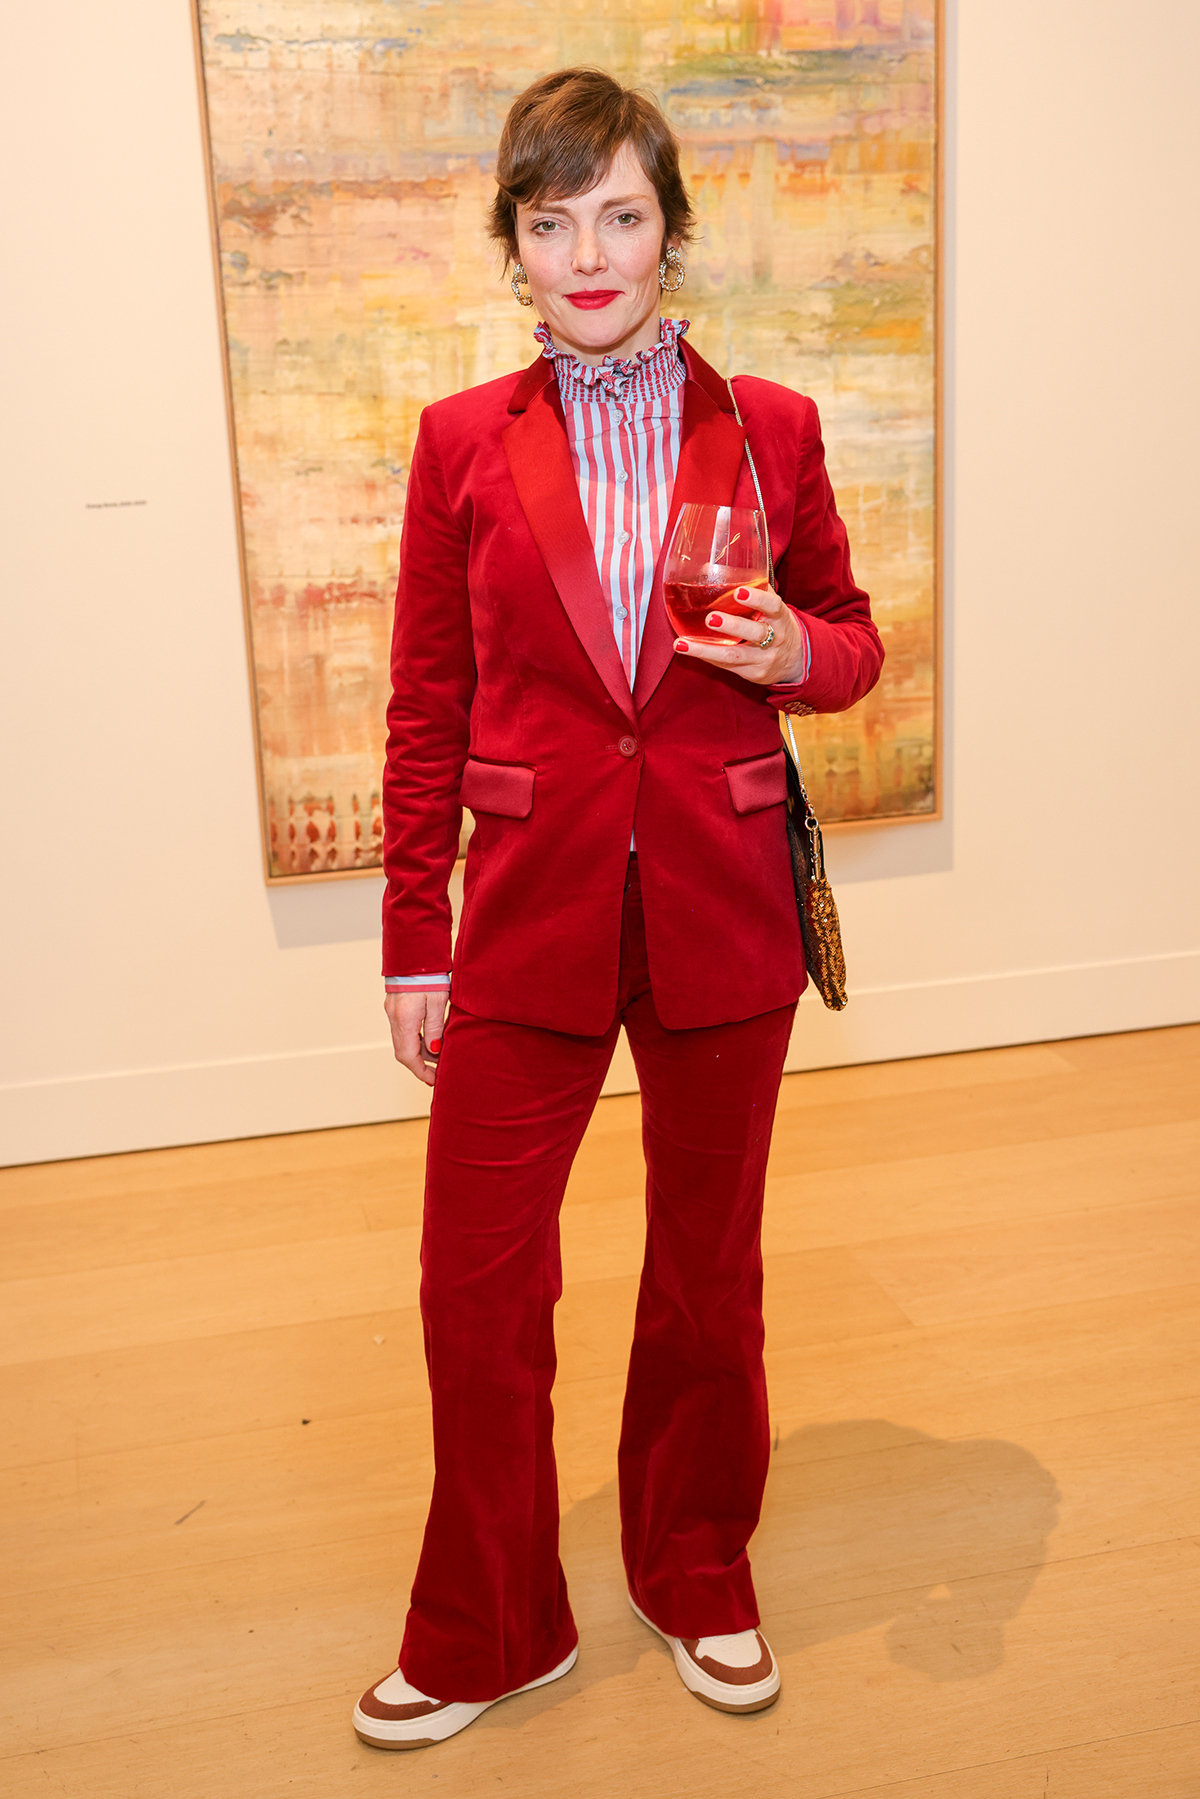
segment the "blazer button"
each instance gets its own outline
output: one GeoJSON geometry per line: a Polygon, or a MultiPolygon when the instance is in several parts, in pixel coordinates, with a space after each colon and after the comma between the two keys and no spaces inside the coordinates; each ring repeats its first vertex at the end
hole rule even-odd
{"type": "Polygon", "coordinates": [[[635,756],[638,752],[639,746],[637,740],[629,735],[620,739],[617,745],[619,752],[625,757],[629,758],[635,756]]]}

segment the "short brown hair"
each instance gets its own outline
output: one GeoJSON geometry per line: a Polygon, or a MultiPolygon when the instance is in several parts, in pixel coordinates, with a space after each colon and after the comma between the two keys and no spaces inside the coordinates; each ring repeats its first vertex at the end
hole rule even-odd
{"type": "Polygon", "coordinates": [[[680,172],[678,142],[657,102],[649,95],[623,87],[604,70],[578,67],[555,71],[534,82],[512,103],[502,131],[497,156],[497,192],[489,214],[489,235],[503,246],[508,261],[517,260],[516,206],[546,202],[588,192],[601,179],[622,145],[629,142],[654,186],[665,221],[664,239],[687,241],[692,234],[693,212],[680,172]]]}

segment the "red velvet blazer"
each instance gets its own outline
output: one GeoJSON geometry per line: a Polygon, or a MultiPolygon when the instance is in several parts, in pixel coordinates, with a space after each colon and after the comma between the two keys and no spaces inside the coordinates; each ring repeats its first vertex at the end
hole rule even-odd
{"type": "MultiPolygon", "coordinates": [[[[655,1008],[668,1029],[714,1025],[783,1006],[796,1000],[806,981],[785,837],[784,768],[777,716],[758,686],[675,654],[657,572],[632,695],[623,671],[578,494],[553,364],[541,355],[531,367],[431,405],[423,413],[410,472],[395,620],[384,801],[384,973],[439,973],[451,966],[450,878],[465,805],[475,815],[451,988],[452,1001],[477,1015],[579,1034],[602,1034],[615,1011],[623,885],[632,829],[636,835],[655,1008]]],[[[771,382],[743,376],[734,383],[762,485],[781,595],[804,616],[812,648],[810,675],[798,695],[817,711],[843,711],[874,686],[884,657],[865,594],[853,582],[845,533],[829,486],[814,402],[771,382]]],[[[722,379],[689,346],[673,513],[684,500],[756,505],[741,430],[722,379]]]]}

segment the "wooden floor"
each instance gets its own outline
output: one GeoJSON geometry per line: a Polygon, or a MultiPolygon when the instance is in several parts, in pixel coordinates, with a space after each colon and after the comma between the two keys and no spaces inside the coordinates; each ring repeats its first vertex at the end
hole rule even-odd
{"type": "Polygon", "coordinates": [[[833,1799],[1198,1799],[1200,1767],[1200,1027],[790,1076],[784,1085],[767,1198],[767,1314],[775,1457],[754,1560],[765,1621],[784,1673],[782,1702],[757,1718],[730,1718],[695,1703],[625,1601],[617,1544],[613,1450],[640,1251],[637,1099],[603,1100],[578,1162],[566,1207],[557,1402],[564,1555],[582,1638],[578,1668],[557,1686],[505,1703],[447,1746],[398,1757],[360,1747],[348,1726],[353,1697],[393,1663],[432,1472],[416,1297],[423,1121],[9,1170],[1,1173],[0,1400],[4,1421],[0,1572],[4,1588],[2,1793],[9,1799],[333,1799],[380,1794],[833,1799]]]}

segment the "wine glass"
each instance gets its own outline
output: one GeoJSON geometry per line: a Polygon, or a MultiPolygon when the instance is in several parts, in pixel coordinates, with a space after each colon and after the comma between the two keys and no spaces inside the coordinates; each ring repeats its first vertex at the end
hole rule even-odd
{"type": "Polygon", "coordinates": [[[678,635],[729,645],[741,641],[708,627],[706,616],[714,608],[740,617],[759,617],[752,603],[739,602],[732,596],[736,587],[767,587],[769,580],[767,521],[761,510],[688,502],[681,506],[669,545],[664,568],[664,598],[670,622],[678,635]]]}

